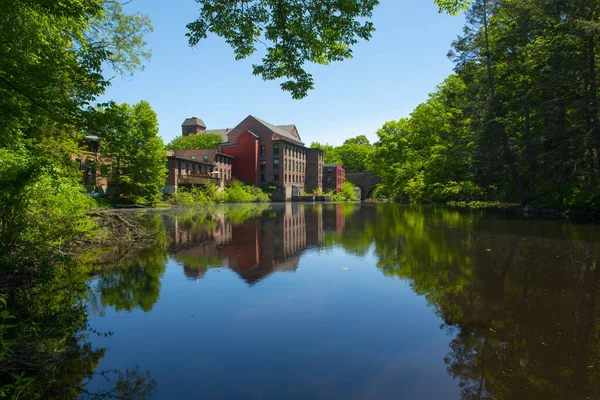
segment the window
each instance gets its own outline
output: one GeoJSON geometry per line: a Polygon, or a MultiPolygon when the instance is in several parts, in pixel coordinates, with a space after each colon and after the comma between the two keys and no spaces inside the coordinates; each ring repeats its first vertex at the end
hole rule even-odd
{"type": "Polygon", "coordinates": [[[192,134],[194,133],[193,131],[193,127],[187,127],[186,129],[186,133],[188,134],[192,134]]]}
{"type": "Polygon", "coordinates": [[[190,159],[191,157],[191,160],[196,160],[196,155],[191,155],[190,159]]]}
{"type": "Polygon", "coordinates": [[[264,183],[265,181],[265,175],[263,174],[261,174],[260,179],[261,183],[264,183]]]}
{"type": "Polygon", "coordinates": [[[260,160],[260,171],[265,171],[266,169],[266,160],[260,160]]]}
{"type": "Polygon", "coordinates": [[[275,156],[279,155],[279,150],[280,144],[278,143],[274,143],[273,146],[273,155],[275,156]]]}
{"type": "Polygon", "coordinates": [[[278,171],[279,169],[280,162],[279,158],[274,158],[273,161],[273,167],[275,171],[278,171]]]}
{"type": "Polygon", "coordinates": [[[260,156],[262,157],[266,156],[266,145],[261,145],[260,148],[260,156]]]}
{"type": "Polygon", "coordinates": [[[275,175],[274,176],[274,182],[279,182],[279,175],[277,174],[275,175]]]}
{"type": "Polygon", "coordinates": [[[178,160],[178,175],[181,175],[182,171],[182,164],[181,160],[178,160]]]}
{"type": "Polygon", "coordinates": [[[209,160],[209,156],[205,154],[204,156],[203,154],[203,160],[204,162],[208,162],[209,160]]]}

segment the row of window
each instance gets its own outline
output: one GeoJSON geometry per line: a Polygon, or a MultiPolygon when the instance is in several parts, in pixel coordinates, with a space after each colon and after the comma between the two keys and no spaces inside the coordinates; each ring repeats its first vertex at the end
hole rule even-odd
{"type": "Polygon", "coordinates": [[[299,172],[304,171],[305,165],[303,162],[285,159],[285,163],[284,164],[285,168],[283,169],[287,170],[299,172]]]}
{"type": "MultiPolygon", "coordinates": [[[[204,156],[203,154],[203,162],[209,162],[209,156],[205,154],[204,156]]],[[[196,160],[196,155],[192,155],[190,156],[191,160],[196,160]]]]}
{"type": "MultiPolygon", "coordinates": [[[[298,158],[305,159],[306,155],[306,148],[300,146],[284,143],[284,154],[287,156],[292,156],[298,158]]],[[[280,156],[280,142],[274,142],[272,148],[273,156],[280,156]]],[[[260,156],[265,158],[266,154],[266,145],[260,145],[260,156]]]]}
{"type": "MultiPolygon", "coordinates": [[[[305,181],[304,176],[300,175],[284,174],[284,182],[282,183],[298,183],[302,184],[306,182],[305,181]]],[[[266,178],[264,172],[260,174],[260,180],[261,184],[266,182],[266,178]]],[[[279,183],[280,176],[279,174],[275,174],[273,178],[273,182],[278,183],[279,183]]]]}
{"type": "MultiPolygon", "coordinates": [[[[216,155],[215,160],[217,163],[230,164],[231,164],[231,158],[220,155],[216,155]]],[[[202,157],[203,162],[209,162],[209,155],[205,154],[202,157]]],[[[190,158],[192,160],[196,160],[196,155],[191,155],[190,158]]]]}
{"type": "MultiPolygon", "coordinates": [[[[196,171],[202,174],[207,174],[211,172],[212,172],[212,168],[207,165],[198,165],[192,162],[191,166],[191,170],[192,172],[196,172],[196,171]]],[[[178,160],[178,174],[181,175],[182,173],[182,168],[183,164],[181,160],[178,160]]],[[[190,164],[186,162],[185,164],[185,168],[186,174],[188,174],[189,176],[190,168],[190,164]]]]}
{"type": "Polygon", "coordinates": [[[305,159],[307,150],[305,147],[285,143],[285,155],[287,155],[298,158],[305,159]]]}

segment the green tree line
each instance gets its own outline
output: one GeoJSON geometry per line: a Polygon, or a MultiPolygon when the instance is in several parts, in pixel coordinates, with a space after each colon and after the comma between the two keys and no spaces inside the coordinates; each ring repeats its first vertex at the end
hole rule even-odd
{"type": "Polygon", "coordinates": [[[374,149],[367,137],[363,135],[345,140],[341,146],[335,146],[328,144],[322,144],[318,142],[312,142],[310,148],[318,148],[324,151],[324,164],[342,164],[347,172],[362,172],[368,169],[368,162],[374,149]]]}
{"type": "Polygon", "coordinates": [[[453,42],[449,57],[455,62],[455,73],[446,79],[409,117],[386,123],[377,133],[379,137],[369,167],[384,179],[382,194],[416,201],[481,200],[495,200],[557,207],[596,208],[600,199],[600,115],[598,105],[600,22],[600,6],[599,2],[552,0],[476,0],[467,9],[464,33],[453,42]]]}

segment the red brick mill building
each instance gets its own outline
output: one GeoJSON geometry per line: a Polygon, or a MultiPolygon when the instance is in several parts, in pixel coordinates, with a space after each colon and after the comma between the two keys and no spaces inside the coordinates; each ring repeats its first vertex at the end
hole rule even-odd
{"type": "MultiPolygon", "coordinates": [[[[223,142],[215,153],[229,158],[231,170],[231,177],[247,184],[258,186],[263,185],[273,185],[280,188],[281,199],[289,200],[293,196],[309,190],[311,191],[322,187],[323,173],[323,151],[307,148],[302,141],[296,126],[292,124],[288,125],[274,125],[253,116],[248,116],[234,128],[207,130],[203,121],[196,117],[186,119],[182,125],[182,135],[215,133],[223,136],[223,142]]],[[[177,157],[182,157],[191,161],[192,150],[175,151],[177,157]]],[[[226,167],[224,173],[227,179],[228,171],[226,167]]]]}

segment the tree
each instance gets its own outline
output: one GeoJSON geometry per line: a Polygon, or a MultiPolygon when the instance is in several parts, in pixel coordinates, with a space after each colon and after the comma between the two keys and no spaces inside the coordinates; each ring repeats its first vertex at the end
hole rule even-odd
{"type": "Polygon", "coordinates": [[[215,149],[224,141],[220,134],[202,133],[200,134],[196,134],[185,136],[179,136],[173,139],[170,143],[166,145],[166,149],[171,150],[198,149],[215,149]]]}
{"type": "Polygon", "coordinates": [[[354,138],[350,138],[344,141],[344,145],[349,145],[353,144],[358,145],[370,145],[370,141],[368,139],[365,135],[360,135],[354,138]]]}
{"type": "Polygon", "coordinates": [[[324,164],[342,164],[347,172],[361,172],[367,169],[367,163],[373,149],[365,135],[360,135],[355,138],[347,139],[342,146],[335,146],[327,144],[323,145],[317,142],[312,142],[310,148],[321,148],[324,152],[324,164]]]}
{"type": "MultiPolygon", "coordinates": [[[[253,64],[253,75],[260,75],[264,80],[289,79],[280,85],[284,91],[289,91],[294,99],[303,99],[314,86],[312,75],[305,70],[305,63],[313,63],[325,65],[353,57],[352,47],[361,39],[369,40],[374,30],[374,26],[370,20],[374,8],[379,4],[379,0],[307,0],[298,2],[294,0],[196,0],[200,5],[200,15],[195,21],[187,25],[189,44],[195,46],[210,33],[222,37],[233,48],[236,60],[245,59],[256,52],[258,44],[265,44],[266,52],[262,59],[262,64],[253,64]]],[[[461,0],[434,0],[441,11],[456,14],[468,6],[469,1],[461,0]]]]}
{"type": "Polygon", "coordinates": [[[290,79],[280,84],[283,90],[291,92],[293,98],[298,99],[305,97],[313,87],[313,76],[305,71],[304,64],[308,62],[326,65],[332,62],[339,61],[352,57],[352,47],[360,39],[369,40],[374,29],[369,19],[379,0],[349,0],[342,2],[335,0],[308,0],[300,2],[293,0],[253,0],[249,1],[209,0],[195,0],[201,5],[200,15],[197,20],[187,25],[190,45],[194,46],[209,33],[213,33],[223,38],[232,46],[237,60],[246,58],[255,52],[257,44],[262,43],[266,44],[266,54],[262,60],[262,64],[253,65],[253,74],[262,76],[266,81],[284,78],[290,79]]]}
{"type": "Polygon", "coordinates": [[[157,202],[160,198],[160,190],[164,185],[167,173],[166,164],[166,153],[162,139],[158,136],[158,123],[156,114],[147,101],[141,101],[132,107],[125,103],[120,105],[112,103],[96,115],[98,121],[94,128],[101,139],[101,155],[106,160],[102,168],[102,175],[108,177],[110,186],[114,186],[115,190],[134,203],[157,202]]]}
{"type": "Polygon", "coordinates": [[[91,0],[84,3],[78,0],[67,0],[59,2],[39,0],[7,0],[3,2],[0,21],[0,57],[3,61],[0,67],[0,117],[3,123],[0,129],[0,146],[16,146],[21,139],[38,139],[45,136],[47,121],[59,123],[66,129],[60,133],[64,134],[82,125],[86,115],[84,109],[111,83],[102,73],[109,67],[117,73],[131,73],[141,65],[142,59],[149,57],[149,52],[144,49],[143,35],[152,29],[146,15],[126,15],[117,1],[91,0]]]}
{"type": "Polygon", "coordinates": [[[341,164],[341,159],[338,152],[336,147],[332,145],[326,144],[321,144],[317,142],[312,142],[310,146],[312,148],[318,148],[324,151],[324,164],[341,164]]]}

